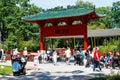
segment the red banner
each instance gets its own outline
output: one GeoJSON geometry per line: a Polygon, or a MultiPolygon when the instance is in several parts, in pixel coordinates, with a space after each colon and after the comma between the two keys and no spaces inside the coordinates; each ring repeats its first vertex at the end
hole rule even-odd
{"type": "Polygon", "coordinates": [[[63,36],[77,36],[86,34],[86,24],[80,24],[78,25],[74,25],[60,26],[56,26],[48,27],[44,27],[42,31],[43,33],[41,34],[45,37],[50,37],[63,36]]]}

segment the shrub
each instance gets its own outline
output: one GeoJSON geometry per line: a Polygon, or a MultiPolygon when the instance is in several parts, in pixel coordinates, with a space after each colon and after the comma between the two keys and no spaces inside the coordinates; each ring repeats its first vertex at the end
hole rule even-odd
{"type": "Polygon", "coordinates": [[[118,74],[115,75],[110,76],[112,75],[110,75],[103,77],[93,78],[88,80],[120,80],[120,75],[118,74]]]}
{"type": "Polygon", "coordinates": [[[6,66],[0,65],[0,75],[12,74],[12,67],[10,66],[6,66]]]}
{"type": "Polygon", "coordinates": [[[100,48],[100,52],[112,51],[117,50],[115,51],[120,51],[120,38],[116,39],[112,38],[114,39],[111,38],[110,40],[104,40],[103,45],[98,47],[100,48]]]}

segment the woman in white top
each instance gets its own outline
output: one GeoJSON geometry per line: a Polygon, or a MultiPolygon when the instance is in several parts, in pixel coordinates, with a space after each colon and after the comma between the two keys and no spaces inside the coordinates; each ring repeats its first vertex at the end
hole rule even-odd
{"type": "Polygon", "coordinates": [[[53,60],[55,66],[57,62],[57,54],[56,49],[53,53],[53,60]]]}
{"type": "Polygon", "coordinates": [[[19,53],[18,50],[18,48],[14,48],[16,49],[13,51],[13,59],[20,57],[19,56],[20,51],[19,53]]]}
{"type": "Polygon", "coordinates": [[[19,48],[15,48],[15,51],[14,49],[13,55],[18,55],[19,54],[18,49],[19,48]]]}
{"type": "Polygon", "coordinates": [[[65,50],[66,56],[66,63],[69,64],[71,55],[71,51],[69,47],[68,47],[66,51],[65,50]]]}

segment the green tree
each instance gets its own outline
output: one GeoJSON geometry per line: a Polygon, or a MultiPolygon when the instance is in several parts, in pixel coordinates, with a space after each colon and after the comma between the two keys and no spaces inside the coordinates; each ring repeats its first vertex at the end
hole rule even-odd
{"type": "Polygon", "coordinates": [[[120,28],[120,1],[116,1],[118,2],[114,2],[111,10],[112,13],[111,14],[113,22],[117,25],[114,25],[119,28],[120,28]]]}
{"type": "Polygon", "coordinates": [[[103,17],[97,20],[91,21],[89,25],[91,26],[91,25],[96,25],[96,29],[97,27],[100,27],[100,29],[105,29],[105,28],[114,28],[114,26],[113,26],[112,18],[111,18],[111,7],[99,7],[99,8],[96,8],[96,10],[95,10],[97,14],[99,14],[104,17],[103,17]],[[104,25],[101,25],[101,24],[104,24],[104,25]],[[105,26],[104,26],[105,25],[105,26]]]}
{"type": "Polygon", "coordinates": [[[77,0],[76,5],[77,6],[81,7],[85,7],[94,8],[94,5],[91,3],[87,1],[88,2],[84,2],[84,0],[77,0]]]}
{"type": "Polygon", "coordinates": [[[2,39],[2,42],[4,42],[4,44],[8,45],[8,49],[9,47],[10,49],[16,46],[16,47],[20,47],[21,40],[22,41],[27,41],[31,40],[34,36],[32,33],[40,32],[39,31],[39,29],[37,25],[34,25],[26,22],[22,20],[22,17],[32,15],[37,13],[41,11],[42,11],[42,9],[37,7],[37,6],[34,5],[29,3],[29,0],[0,0],[0,8],[1,6],[0,11],[0,29],[2,36],[1,35],[2,39]]]}
{"type": "Polygon", "coordinates": [[[103,45],[99,46],[100,48],[101,53],[102,52],[106,52],[108,50],[109,51],[113,50],[111,51],[117,50],[115,51],[120,51],[120,37],[117,38],[119,39],[113,38],[109,39],[111,40],[105,40],[107,39],[104,40],[103,45]]]}

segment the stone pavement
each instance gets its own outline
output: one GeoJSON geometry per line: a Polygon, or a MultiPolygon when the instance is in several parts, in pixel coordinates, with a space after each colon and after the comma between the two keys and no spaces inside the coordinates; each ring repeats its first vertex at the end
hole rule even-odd
{"type": "MultiPolygon", "coordinates": [[[[114,70],[103,68],[102,71],[98,71],[98,70],[94,72],[92,71],[92,67],[88,68],[83,67],[85,66],[80,66],[76,65],[75,67],[74,63],[70,63],[70,65],[68,65],[64,62],[58,62],[58,64],[56,65],[51,64],[53,63],[43,64],[39,64],[39,70],[34,70],[34,67],[33,62],[28,62],[26,66],[27,70],[27,74],[25,75],[21,75],[16,77],[11,74],[12,75],[8,75],[0,76],[0,80],[86,80],[91,78],[96,77],[104,76],[110,74],[118,73],[119,70],[114,70]]],[[[4,65],[11,65],[10,61],[6,61],[8,62],[4,63],[4,65]]]]}

